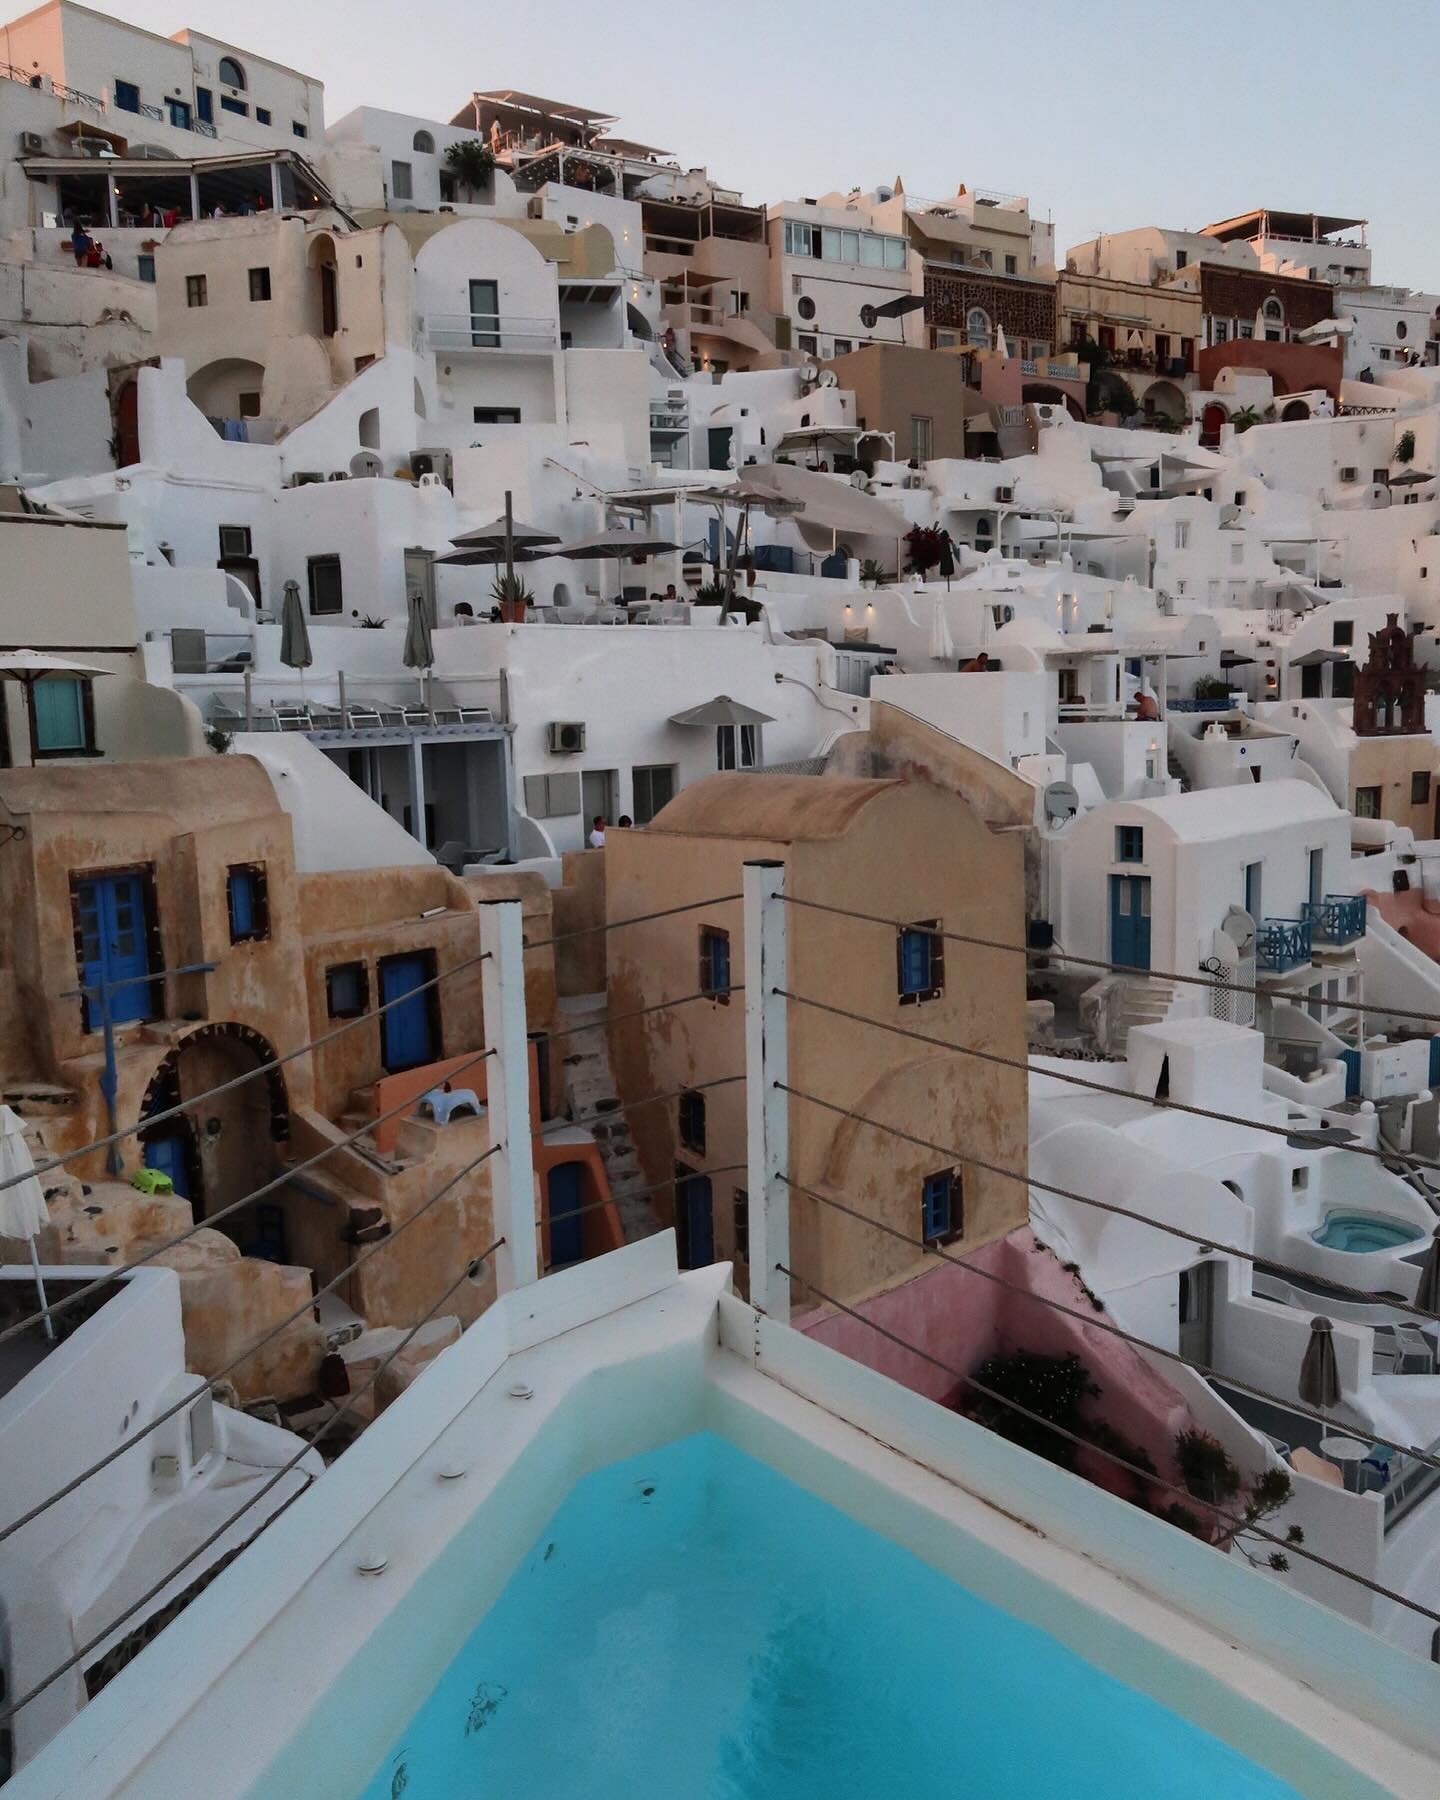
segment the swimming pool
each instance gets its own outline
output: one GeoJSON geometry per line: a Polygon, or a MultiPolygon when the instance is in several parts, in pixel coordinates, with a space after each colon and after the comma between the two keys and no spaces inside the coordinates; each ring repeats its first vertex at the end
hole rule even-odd
{"type": "Polygon", "coordinates": [[[1403,1221],[1376,1215],[1341,1213],[1332,1213],[1326,1217],[1322,1226],[1311,1234],[1313,1241],[1326,1248],[1353,1253],[1368,1253],[1390,1249],[1419,1240],[1422,1234],[1419,1229],[1403,1221]]]}
{"type": "Polygon", "coordinates": [[[1167,1800],[1277,1800],[1296,1791],[1176,1714],[1103,1674],[1044,1633],[992,1606],[717,1436],[703,1432],[589,1474],[575,1486],[366,1786],[361,1800],[456,1800],[484,1796],[769,1800],[904,1795],[909,1800],[989,1794],[1029,1800],[1063,1791],[1070,1800],[1163,1794],[1167,1800]]]}

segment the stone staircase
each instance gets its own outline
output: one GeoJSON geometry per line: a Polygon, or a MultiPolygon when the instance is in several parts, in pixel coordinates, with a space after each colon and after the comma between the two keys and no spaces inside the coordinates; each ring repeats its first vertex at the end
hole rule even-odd
{"type": "Polygon", "coordinates": [[[1113,1049],[1122,1056],[1126,1050],[1130,1031],[1135,1027],[1159,1023],[1167,1016],[1174,1002],[1175,983],[1149,976],[1124,979],[1124,995],[1116,1020],[1113,1041],[1113,1049]]]}
{"type": "Polygon", "coordinates": [[[587,1030],[577,1037],[569,1034],[604,1017],[608,997],[603,993],[560,998],[561,1080],[566,1112],[593,1132],[627,1243],[653,1234],[661,1227],[650,1196],[643,1191],[646,1185],[625,1115],[615,1090],[607,1037],[604,1030],[587,1030]]]}
{"type": "Polygon", "coordinates": [[[1167,747],[1167,767],[1170,777],[1178,781],[1181,793],[1190,791],[1190,782],[1182,763],[1173,747],[1167,747]]]}

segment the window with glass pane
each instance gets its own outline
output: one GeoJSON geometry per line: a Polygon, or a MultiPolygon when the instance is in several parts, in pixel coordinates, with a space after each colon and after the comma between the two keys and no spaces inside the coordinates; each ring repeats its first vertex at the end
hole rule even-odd
{"type": "Polygon", "coordinates": [[[264,868],[259,864],[233,866],[227,872],[227,898],[231,943],[250,940],[263,940],[269,936],[268,904],[264,868]]]}
{"type": "Polygon", "coordinates": [[[703,1156],[706,1148],[706,1106],[705,1097],[701,1092],[690,1090],[681,1095],[678,1102],[678,1134],[681,1144],[703,1156]]]}
{"type": "Polygon", "coordinates": [[[902,1004],[934,999],[943,991],[943,938],[940,933],[938,919],[903,928],[897,933],[897,988],[902,1004]]]}
{"type": "Polygon", "coordinates": [[[925,1177],[922,1186],[922,1236],[927,1245],[951,1242],[963,1232],[960,1182],[955,1169],[946,1169],[925,1177]]]}
{"type": "Polygon", "coordinates": [[[409,163],[396,160],[392,164],[392,197],[399,199],[409,199],[413,198],[412,169],[409,163]]]}
{"type": "Polygon", "coordinates": [[[864,233],[860,239],[860,260],[864,266],[875,267],[883,267],[885,259],[885,240],[874,233],[864,233]]]}
{"type": "Polygon", "coordinates": [[[647,825],[663,807],[674,797],[676,769],[672,766],[647,766],[634,768],[632,772],[633,816],[637,826],[647,825]]]}
{"type": "Polygon", "coordinates": [[[1115,860],[1123,862],[1139,862],[1144,860],[1143,826],[1122,826],[1116,828],[1116,841],[1115,860]]]}
{"type": "Polygon", "coordinates": [[[749,1264],[749,1202],[747,1189],[736,1187],[733,1194],[733,1254],[736,1261],[749,1264]]]}
{"type": "Polygon", "coordinates": [[[34,752],[36,756],[82,754],[92,750],[88,682],[78,677],[49,676],[31,684],[34,752]]]}
{"type": "Polygon", "coordinates": [[[903,269],[906,265],[906,244],[903,238],[885,238],[884,263],[888,269],[903,269]]]}
{"type": "Polygon", "coordinates": [[[822,227],[821,232],[822,256],[824,260],[841,260],[842,256],[841,240],[843,235],[838,228],[822,227]]]}
{"type": "Polygon", "coordinates": [[[841,260],[851,263],[859,262],[859,236],[857,232],[847,230],[841,232],[841,260]]]}
{"type": "Polygon", "coordinates": [[[134,113],[140,110],[140,91],[136,84],[117,79],[113,84],[112,97],[116,109],[134,113]]]}
{"type": "Polygon", "coordinates": [[[726,725],[717,727],[717,766],[721,771],[752,768],[757,765],[758,729],[754,724],[726,725]]]}
{"type": "Polygon", "coordinates": [[[731,989],[730,939],[728,932],[714,927],[701,927],[699,942],[700,964],[700,990],[705,996],[728,1005],[731,989]]]}
{"type": "Polygon", "coordinates": [[[340,556],[335,555],[309,557],[307,567],[309,594],[309,608],[312,614],[339,614],[343,609],[343,594],[340,556]]]}
{"type": "Polygon", "coordinates": [[[1377,786],[1357,787],[1355,794],[1354,816],[1358,818],[1375,819],[1380,818],[1381,789],[1377,786]]]}

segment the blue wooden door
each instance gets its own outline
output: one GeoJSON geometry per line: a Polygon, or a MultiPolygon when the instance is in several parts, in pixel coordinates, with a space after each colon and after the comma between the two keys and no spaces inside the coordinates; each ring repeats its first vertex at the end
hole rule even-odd
{"type": "Polygon", "coordinates": [[[1141,970],[1150,969],[1150,878],[1126,875],[1110,875],[1110,918],[1111,960],[1125,967],[1141,970]]]}
{"type": "Polygon", "coordinates": [[[714,1262],[714,1247],[712,1185],[708,1176],[689,1175],[677,1183],[677,1235],[680,1260],[684,1267],[694,1269],[714,1262]]]}
{"type": "Polygon", "coordinates": [[[100,986],[109,986],[109,1012],[112,1023],[119,1024],[153,1017],[153,991],[150,983],[135,979],[149,971],[143,884],[138,873],[94,877],[77,883],[76,901],[81,943],[82,984],[87,991],[85,1001],[86,1029],[98,1029],[101,1023],[100,986]]]}
{"type": "Polygon", "coordinates": [[[435,1060],[430,1005],[430,990],[418,991],[433,973],[429,956],[418,954],[384,959],[379,966],[382,1005],[397,1000],[382,1013],[382,1065],[391,1073],[416,1067],[435,1060]]]}
{"type": "Polygon", "coordinates": [[[179,1134],[157,1136],[146,1139],[143,1146],[144,1166],[161,1172],[170,1177],[174,1193],[185,1198],[192,1198],[186,1142],[179,1134]]]}
{"type": "Polygon", "coordinates": [[[547,1180],[547,1196],[549,1227],[549,1260],[552,1267],[578,1262],[583,1259],[583,1221],[580,1213],[583,1179],[582,1164],[566,1163],[550,1169],[547,1180]]]}

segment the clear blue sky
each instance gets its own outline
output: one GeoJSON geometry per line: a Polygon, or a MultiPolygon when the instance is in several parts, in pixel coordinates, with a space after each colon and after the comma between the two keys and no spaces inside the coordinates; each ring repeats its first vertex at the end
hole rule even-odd
{"type": "Polygon", "coordinates": [[[88,0],[166,35],[190,24],[322,78],[331,121],[361,103],[448,119],[473,90],[510,86],[616,113],[628,135],[669,148],[757,202],[891,180],[900,173],[911,193],[938,198],[966,184],[1027,193],[1037,213],[1055,218],[1058,250],[1095,234],[1149,223],[1191,227],[1259,205],[1368,217],[1377,280],[1440,290],[1440,185],[1435,178],[1435,83],[1440,64],[1440,5],[1364,8],[1349,0],[1272,0],[1268,7],[1218,0],[1200,8],[1173,0],[1103,0],[1092,6],[1037,0],[1022,8],[975,0],[828,0],[802,20],[793,0],[727,0],[715,6],[635,4],[630,0],[537,0],[481,5],[439,0],[252,0],[88,0]]]}

